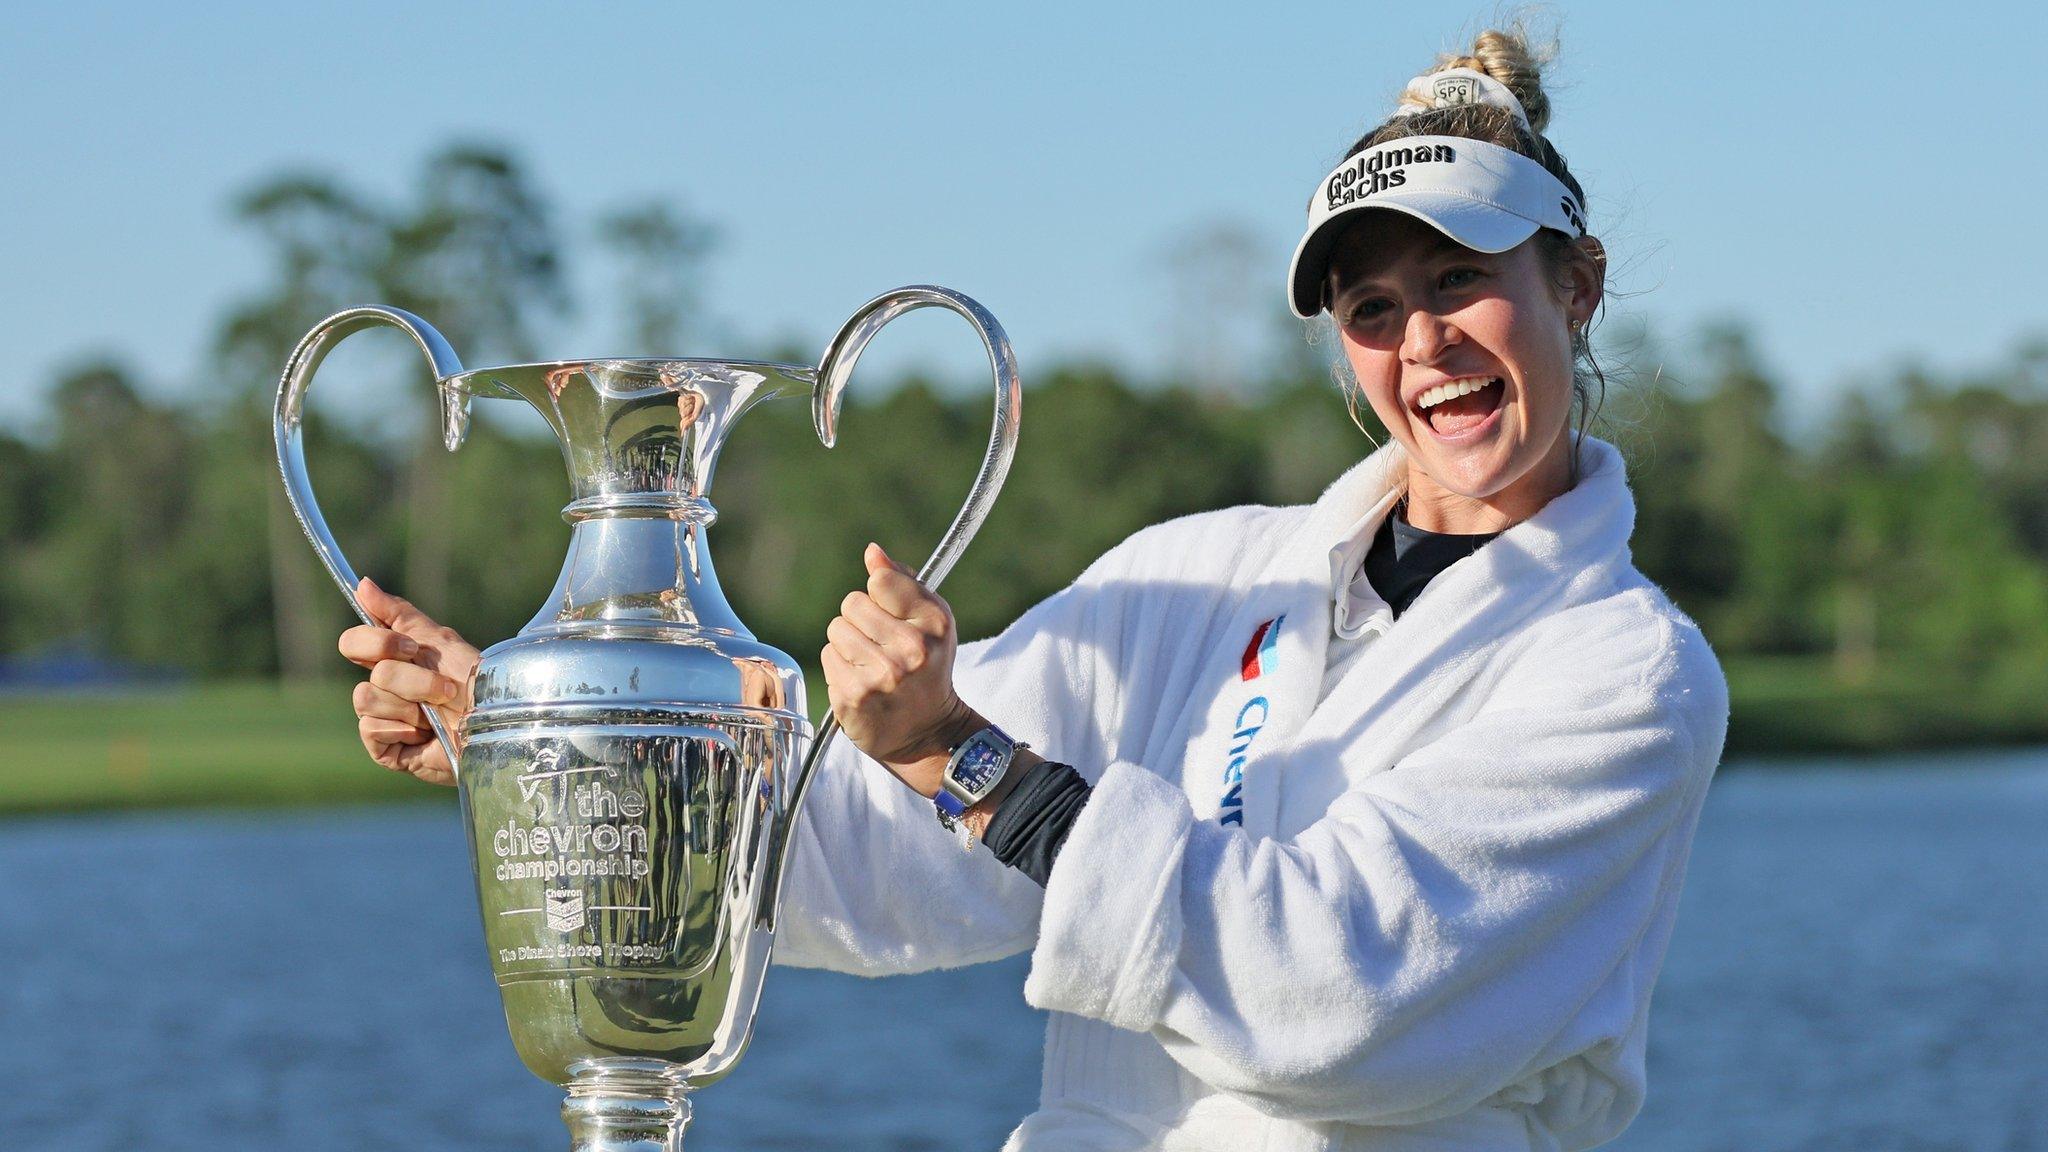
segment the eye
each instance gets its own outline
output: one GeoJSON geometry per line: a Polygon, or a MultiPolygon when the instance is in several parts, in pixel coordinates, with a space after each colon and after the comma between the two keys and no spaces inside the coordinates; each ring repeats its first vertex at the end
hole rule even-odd
{"type": "Polygon", "coordinates": [[[1384,297],[1371,297],[1356,302],[1345,314],[1344,321],[1347,326],[1356,326],[1366,324],[1386,314],[1392,307],[1392,302],[1384,297]]]}
{"type": "Polygon", "coordinates": [[[1440,282],[1444,288],[1451,289],[1467,287],[1476,282],[1484,275],[1483,270],[1475,267],[1458,267],[1445,271],[1440,282]]]}

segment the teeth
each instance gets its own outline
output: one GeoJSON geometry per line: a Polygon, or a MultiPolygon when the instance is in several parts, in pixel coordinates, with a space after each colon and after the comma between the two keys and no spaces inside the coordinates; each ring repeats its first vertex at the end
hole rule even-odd
{"type": "Polygon", "coordinates": [[[1427,410],[1446,400],[1474,392],[1496,382],[1495,378],[1468,377],[1455,380],[1428,390],[1416,399],[1416,404],[1419,409],[1427,410]]]}

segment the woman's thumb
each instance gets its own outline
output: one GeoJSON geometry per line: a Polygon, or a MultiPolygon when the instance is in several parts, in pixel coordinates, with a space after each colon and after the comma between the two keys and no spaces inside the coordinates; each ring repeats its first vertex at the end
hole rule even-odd
{"type": "Polygon", "coordinates": [[[915,578],[915,572],[890,556],[879,543],[870,542],[864,553],[864,560],[870,572],[874,572],[879,567],[891,568],[903,574],[915,578]]]}
{"type": "Polygon", "coordinates": [[[360,578],[356,589],[357,599],[364,609],[379,626],[389,627],[398,607],[397,598],[382,589],[370,578],[366,576],[360,578]]]}

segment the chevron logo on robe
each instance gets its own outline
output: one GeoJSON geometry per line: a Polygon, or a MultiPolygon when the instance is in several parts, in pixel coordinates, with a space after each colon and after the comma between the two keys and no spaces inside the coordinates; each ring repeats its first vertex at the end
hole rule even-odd
{"type": "Polygon", "coordinates": [[[1273,658],[1281,625],[1285,618],[1283,614],[1260,624],[1254,632],[1241,659],[1241,679],[1245,681],[1255,680],[1273,668],[1273,658]]]}

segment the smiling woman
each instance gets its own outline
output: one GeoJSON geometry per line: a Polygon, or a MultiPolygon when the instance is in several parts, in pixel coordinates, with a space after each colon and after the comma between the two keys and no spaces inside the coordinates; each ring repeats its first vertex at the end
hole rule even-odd
{"type": "Polygon", "coordinates": [[[1573,338],[1601,297],[1599,265],[1588,257],[1554,268],[1544,246],[1532,238],[1501,254],[1468,249],[1411,216],[1370,212],[1346,227],[1332,258],[1333,311],[1351,376],[1381,421],[1409,453],[1408,522],[1421,529],[1453,533],[1495,532],[1526,518],[1576,481],[1569,423],[1574,393],[1573,338]]]}
{"type": "MultiPolygon", "coordinates": [[[[1334,308],[1354,383],[1394,435],[1308,506],[1223,508],[1140,530],[994,638],[959,645],[951,608],[875,545],[865,552],[866,586],[847,595],[819,656],[843,740],[822,757],[791,848],[778,960],[874,975],[965,965],[1030,950],[1027,1001],[1050,1012],[1040,1108],[1012,1134],[1010,1149],[1578,1150],[1613,1138],[1643,1104],[1649,997],[1664,959],[1695,827],[1727,733],[1727,685],[1701,633],[1630,561],[1635,508],[1619,453],[1571,427],[1585,323],[1600,303],[1605,258],[1586,231],[1583,195],[1540,133],[1549,109],[1524,41],[1490,31],[1473,52],[1411,82],[1401,108],[1317,185],[1288,282],[1292,308],[1306,318],[1334,308]]],[[[433,749],[417,703],[463,709],[472,654],[400,601],[370,600],[392,627],[351,630],[343,650],[377,671],[358,701],[366,747],[433,749]]],[[[978,1020],[985,1004],[933,1005],[978,1020]]]]}
{"type": "Polygon", "coordinates": [[[944,966],[1032,948],[1028,1000],[1051,1011],[1042,1107],[1017,1130],[1011,1149],[1510,1149],[1591,1147],[1619,1133],[1643,1101],[1648,996],[1662,961],[1695,824],[1727,730],[1727,688],[1704,638],[1628,560],[1634,509],[1618,452],[1571,429],[1594,402],[1575,374],[1603,288],[1605,253],[1587,233],[1583,194],[1541,132],[1549,111],[1533,56],[1518,34],[1487,32],[1472,51],[1409,83],[1400,109],[1318,183],[1288,282],[1297,315],[1333,311],[1353,382],[1395,437],[1306,508],[1219,510],[1142,531],[996,638],[954,650],[948,612],[871,555],[869,592],[852,594],[823,657],[835,712],[868,760],[839,765],[797,851],[789,961],[874,971],[944,966]],[[992,854],[947,863],[912,794],[985,834],[992,854]],[[990,745],[1009,770],[965,775],[990,745]]]}

